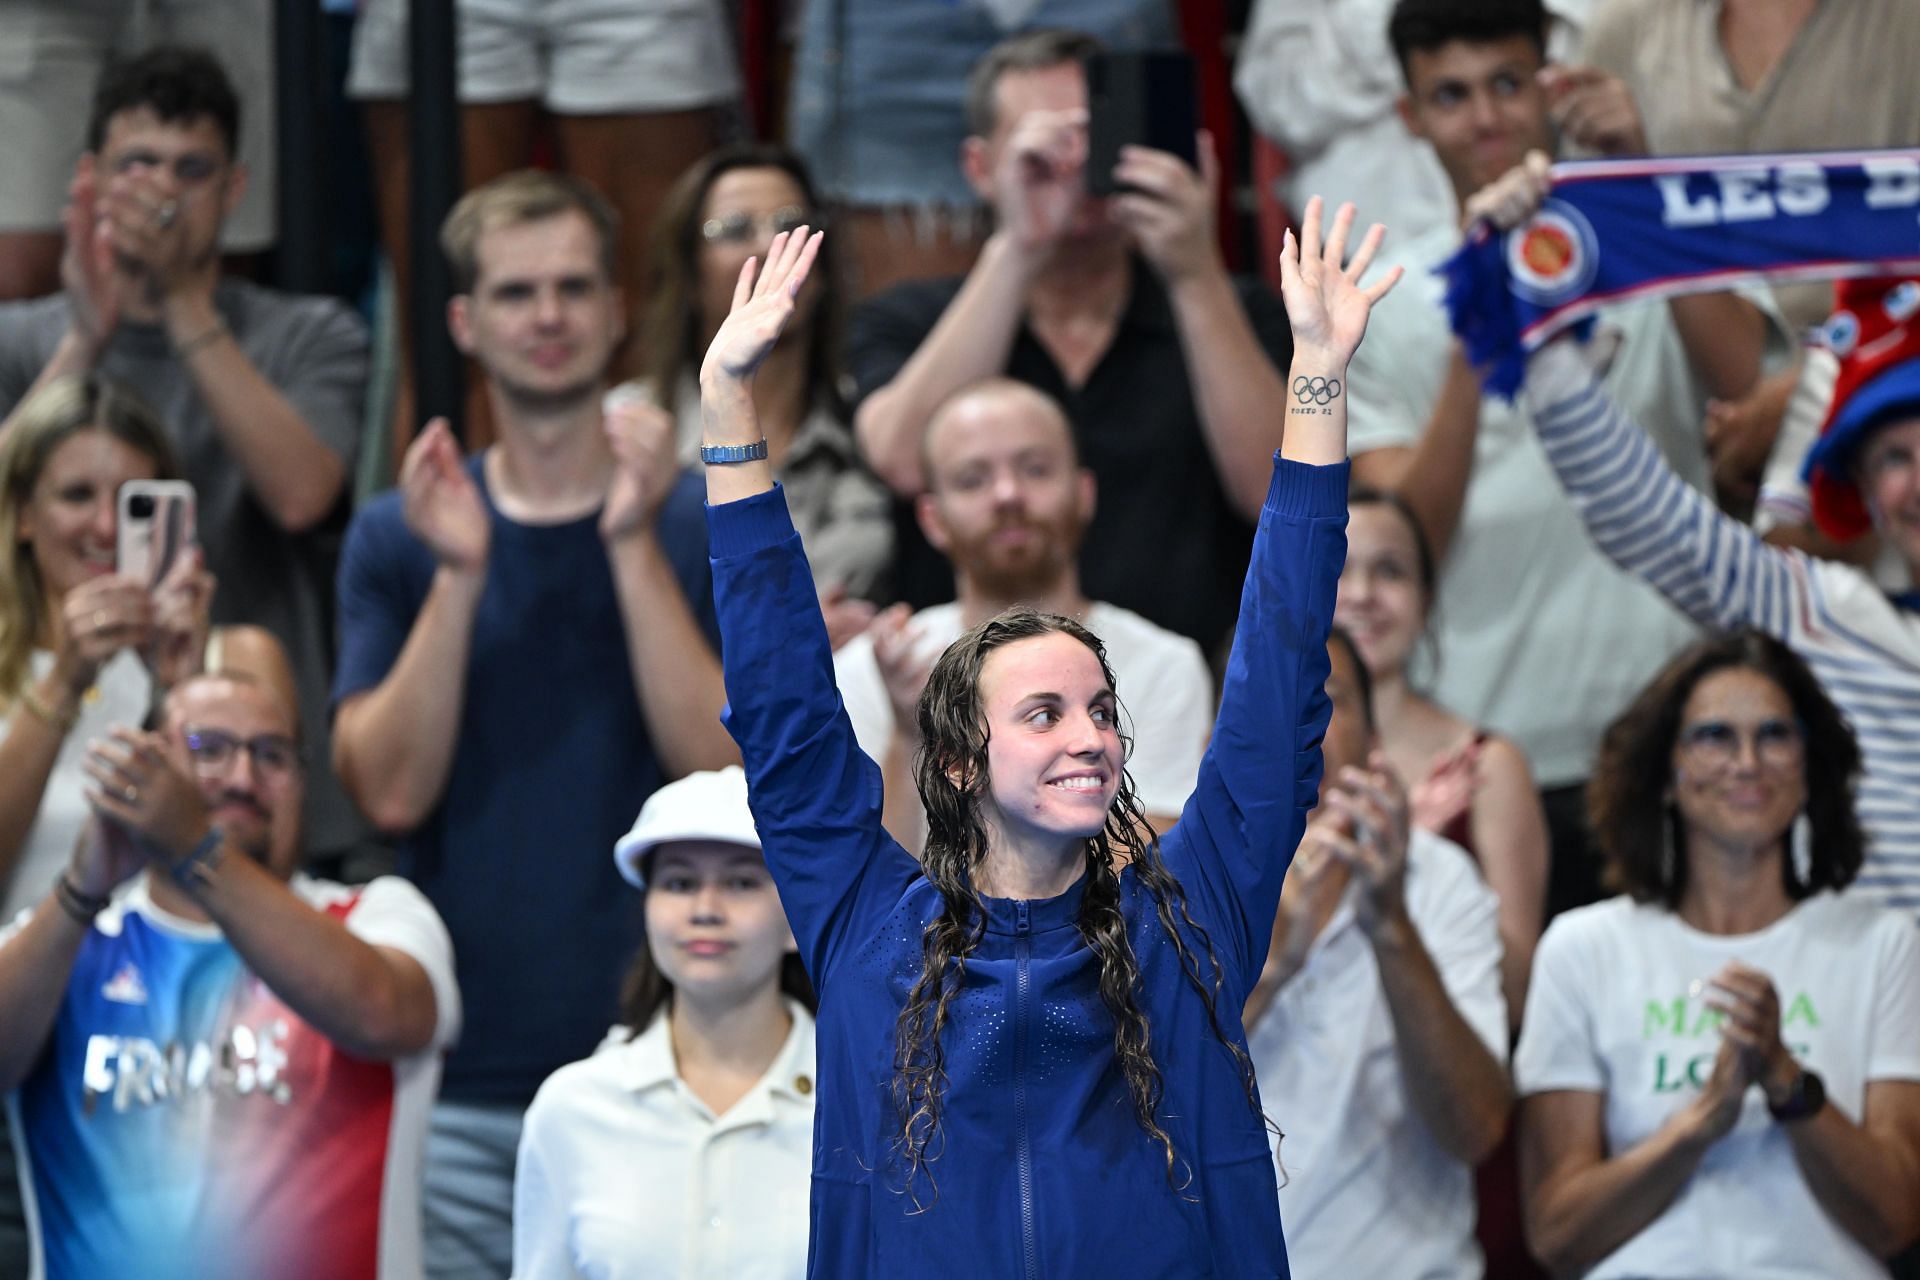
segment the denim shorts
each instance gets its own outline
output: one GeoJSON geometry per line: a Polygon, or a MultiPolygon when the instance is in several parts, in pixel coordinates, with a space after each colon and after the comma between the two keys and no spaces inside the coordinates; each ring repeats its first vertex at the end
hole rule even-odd
{"type": "Polygon", "coordinates": [[[1084,31],[1119,49],[1169,46],[1179,41],[1170,0],[1040,0],[1016,27],[1004,28],[983,0],[809,0],[796,52],[788,132],[795,146],[805,157],[824,196],[837,202],[865,205],[973,205],[977,199],[960,174],[960,147],[968,132],[965,109],[966,80],[974,64],[997,42],[1016,31],[1047,27],[1084,31]]]}

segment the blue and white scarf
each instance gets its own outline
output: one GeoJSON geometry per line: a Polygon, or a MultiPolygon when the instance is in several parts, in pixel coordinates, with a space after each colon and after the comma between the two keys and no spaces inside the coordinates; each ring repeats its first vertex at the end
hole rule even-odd
{"type": "Polygon", "coordinates": [[[1552,192],[1531,221],[1502,235],[1482,223],[1442,268],[1451,323],[1489,389],[1512,398],[1524,377],[1526,355],[1567,327],[1585,320],[1610,303],[1724,289],[1739,284],[1920,272],[1920,149],[1563,163],[1552,167],[1552,192]]]}

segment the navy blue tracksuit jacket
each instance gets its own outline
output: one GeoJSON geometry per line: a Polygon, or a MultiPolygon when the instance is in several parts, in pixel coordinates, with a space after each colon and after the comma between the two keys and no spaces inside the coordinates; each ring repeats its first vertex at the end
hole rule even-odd
{"type": "MultiPolygon", "coordinates": [[[[709,509],[710,548],[729,702],[727,725],[743,751],[754,817],[805,963],[820,994],[809,1276],[868,1280],[896,1277],[1142,1280],[1152,1277],[1285,1277],[1288,1273],[1270,1147],[1232,1057],[1217,1039],[1144,890],[1130,870],[1121,875],[1123,909],[1141,972],[1139,998],[1166,1083],[1158,1117],[1178,1153],[1180,1190],[1169,1184],[1161,1150],[1139,1126],[1112,1050],[1112,1022],[1097,993],[1098,964],[1074,927],[1081,887],[1049,900],[988,900],[988,928],[951,1008],[941,1131],[916,1213],[892,1144],[901,1126],[890,1092],[896,1018],[921,967],[922,931],[941,903],[912,858],[883,831],[880,770],[859,749],[839,699],[811,575],[779,490],[709,509]]],[[[1326,643],[1344,551],[1348,466],[1312,467],[1278,460],[1257,533],[1219,719],[1193,795],[1161,851],[1225,968],[1218,1015],[1234,1041],[1244,1044],[1239,1012],[1264,962],[1283,877],[1317,791],[1328,708],[1326,643]]]]}

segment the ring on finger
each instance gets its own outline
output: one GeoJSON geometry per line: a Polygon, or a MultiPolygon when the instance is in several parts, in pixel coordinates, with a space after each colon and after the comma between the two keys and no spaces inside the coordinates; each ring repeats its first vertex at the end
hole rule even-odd
{"type": "Polygon", "coordinates": [[[137,787],[130,785],[119,788],[118,796],[126,804],[133,805],[139,803],[140,793],[137,787]]]}
{"type": "Polygon", "coordinates": [[[104,629],[108,615],[106,610],[96,610],[92,616],[92,624],[95,630],[100,630],[104,629]]]}

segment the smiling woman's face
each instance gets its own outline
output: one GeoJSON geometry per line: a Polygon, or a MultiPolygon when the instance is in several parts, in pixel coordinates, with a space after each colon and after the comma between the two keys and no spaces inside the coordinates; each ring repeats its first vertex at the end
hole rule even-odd
{"type": "Polygon", "coordinates": [[[154,460],[103,429],[85,428],[72,434],[51,452],[19,514],[17,537],[30,546],[36,569],[49,594],[56,600],[82,582],[114,571],[117,528],[117,499],[120,486],[128,480],[156,478],[154,460]]]}
{"type": "Polygon", "coordinates": [[[1428,602],[1422,581],[1419,542],[1401,512],[1387,502],[1356,503],[1350,512],[1347,555],[1338,586],[1334,621],[1348,632],[1376,680],[1403,671],[1426,624],[1428,602]]]}
{"type": "Polygon", "coordinates": [[[1698,682],[1684,706],[1672,756],[1672,793],[1691,849],[1703,841],[1726,848],[1753,850],[1783,841],[1806,800],[1803,735],[1787,692],[1771,678],[1748,667],[1722,668],[1698,682]]]}
{"type": "Polygon", "coordinates": [[[1101,832],[1119,786],[1125,751],[1119,732],[1117,701],[1098,658],[1086,644],[1068,633],[1054,632],[1010,642],[988,653],[980,670],[980,695],[989,728],[987,755],[989,768],[988,818],[1019,843],[1085,839],[1101,832]]]}

